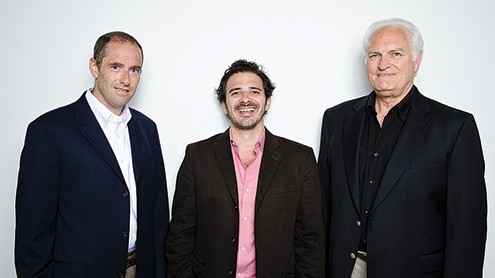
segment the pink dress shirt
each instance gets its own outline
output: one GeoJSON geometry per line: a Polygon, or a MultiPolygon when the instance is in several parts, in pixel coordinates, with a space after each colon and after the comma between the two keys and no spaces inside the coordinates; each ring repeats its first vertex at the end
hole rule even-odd
{"type": "Polygon", "coordinates": [[[239,234],[237,258],[236,273],[236,278],[256,278],[256,260],[255,237],[254,222],[255,224],[255,210],[256,194],[263,150],[265,139],[265,129],[254,148],[255,156],[251,162],[246,167],[242,162],[238,151],[238,147],[232,139],[232,134],[230,131],[231,145],[236,175],[238,192],[239,224],[239,234]]]}

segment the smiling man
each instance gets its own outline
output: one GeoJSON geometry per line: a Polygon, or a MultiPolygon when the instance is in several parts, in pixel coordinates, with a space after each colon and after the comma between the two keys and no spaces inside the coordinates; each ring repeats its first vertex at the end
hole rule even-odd
{"type": "Polygon", "coordinates": [[[373,90],[368,96],[345,102],[327,110],[323,118],[320,150],[318,163],[323,195],[323,211],[327,244],[327,277],[377,278],[442,277],[456,278],[467,277],[481,277],[484,257],[487,209],[483,154],[476,124],[472,115],[436,102],[423,96],[413,82],[423,57],[423,40],[419,31],[413,24],[402,19],[391,19],[376,22],[369,27],[364,39],[365,61],[367,66],[368,78],[373,90]]]}
{"type": "Polygon", "coordinates": [[[131,35],[121,32],[112,32],[102,35],[96,42],[93,56],[89,62],[89,69],[95,80],[94,87],[86,91],[76,102],[49,112],[39,117],[29,125],[21,157],[16,202],[16,224],[15,257],[18,277],[154,277],[165,277],[165,239],[168,228],[169,212],[164,166],[157,129],[153,121],[127,105],[135,93],[140,79],[143,60],[143,53],[140,45],[131,35]]]}
{"type": "Polygon", "coordinates": [[[172,218],[167,241],[168,277],[235,277],[244,278],[267,277],[273,278],[294,277],[324,277],[324,239],[321,209],[321,195],[315,157],[311,148],[272,134],[265,128],[263,119],[270,107],[272,93],[275,87],[260,66],[253,62],[238,60],[227,69],[216,92],[224,112],[230,120],[230,128],[210,138],[187,146],[185,157],[178,174],[172,210],[172,218]]]}

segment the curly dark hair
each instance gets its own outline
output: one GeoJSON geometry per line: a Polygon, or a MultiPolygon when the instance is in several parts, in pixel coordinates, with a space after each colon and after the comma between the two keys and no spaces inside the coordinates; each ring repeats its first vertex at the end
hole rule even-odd
{"type": "Polygon", "coordinates": [[[225,101],[226,97],[226,84],[229,78],[233,75],[237,73],[244,72],[250,72],[255,74],[260,77],[262,81],[266,99],[270,98],[274,89],[276,88],[268,76],[264,71],[263,66],[257,64],[257,63],[241,59],[232,63],[229,68],[225,70],[224,74],[217,89],[215,89],[215,93],[217,94],[217,98],[221,103],[225,101]]]}
{"type": "Polygon", "coordinates": [[[103,59],[105,55],[104,51],[106,47],[110,41],[117,41],[122,43],[129,42],[139,47],[140,51],[141,51],[142,61],[144,61],[144,57],[143,50],[141,46],[137,40],[132,36],[124,32],[120,31],[113,31],[115,32],[110,32],[102,35],[98,38],[95,44],[93,52],[93,58],[95,59],[97,67],[99,68],[103,59]]]}

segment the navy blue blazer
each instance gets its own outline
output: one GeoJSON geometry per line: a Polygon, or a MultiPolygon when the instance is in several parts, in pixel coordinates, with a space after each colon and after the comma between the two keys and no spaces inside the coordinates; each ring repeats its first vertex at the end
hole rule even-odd
{"type": "MultiPolygon", "coordinates": [[[[452,278],[481,277],[483,264],[487,225],[486,221],[487,211],[486,190],[484,178],[484,163],[479,135],[473,116],[467,113],[444,105],[423,96],[414,86],[410,93],[415,94],[407,117],[385,170],[369,215],[367,246],[368,250],[367,269],[369,278],[386,277],[417,278],[422,277],[447,277],[452,278]]],[[[324,113],[320,151],[318,163],[323,193],[324,214],[327,242],[327,277],[349,277],[354,264],[352,253],[357,251],[361,234],[360,217],[361,205],[359,167],[359,144],[369,95],[334,106],[324,113]]]]}
{"type": "MultiPolygon", "coordinates": [[[[127,254],[130,205],[128,189],[114,154],[100,126],[90,108],[84,95],[76,102],[49,112],[39,117],[28,126],[24,147],[21,156],[16,201],[15,263],[18,277],[118,277],[124,273],[127,254]]],[[[128,125],[137,190],[137,277],[166,277],[165,255],[165,241],[169,221],[168,200],[163,159],[157,129],[154,122],[138,111],[131,109],[132,117],[128,125]]]]}

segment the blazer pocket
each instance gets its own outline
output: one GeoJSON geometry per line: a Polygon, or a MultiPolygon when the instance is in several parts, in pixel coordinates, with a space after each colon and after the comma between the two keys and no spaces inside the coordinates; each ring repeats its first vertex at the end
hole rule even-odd
{"type": "Polygon", "coordinates": [[[84,264],[74,263],[55,261],[54,266],[54,276],[57,277],[85,278],[86,276],[86,267],[84,264]]]}
{"type": "Polygon", "coordinates": [[[422,274],[424,274],[443,271],[444,265],[444,253],[443,252],[439,253],[438,253],[420,256],[420,269],[422,274]]]}
{"type": "Polygon", "coordinates": [[[191,270],[195,278],[204,278],[208,277],[208,274],[207,265],[201,263],[193,258],[191,264],[191,270]]]}
{"type": "Polygon", "coordinates": [[[446,166],[446,162],[443,160],[412,160],[409,165],[409,169],[434,169],[445,168],[446,166]]]}
{"type": "Polygon", "coordinates": [[[294,191],[298,189],[297,185],[295,184],[287,184],[289,185],[284,185],[272,187],[272,194],[279,194],[294,191]]]}

